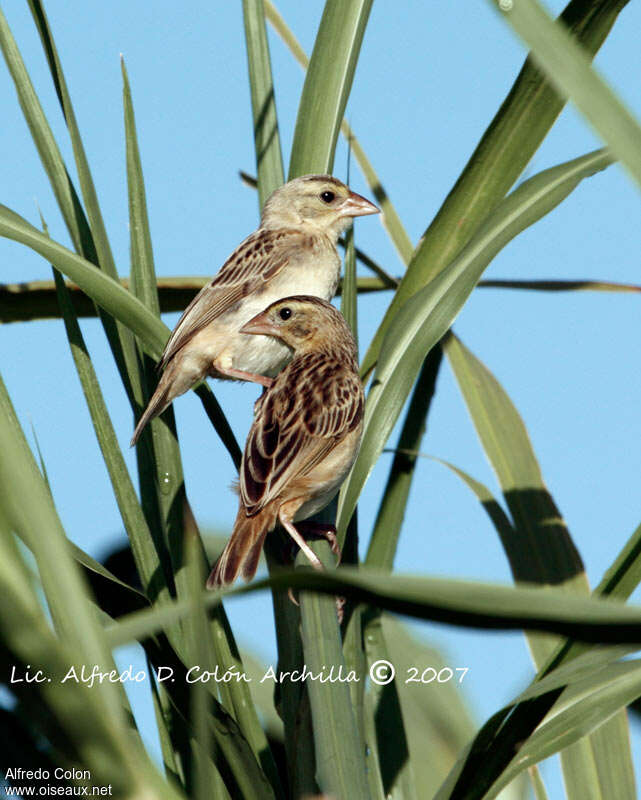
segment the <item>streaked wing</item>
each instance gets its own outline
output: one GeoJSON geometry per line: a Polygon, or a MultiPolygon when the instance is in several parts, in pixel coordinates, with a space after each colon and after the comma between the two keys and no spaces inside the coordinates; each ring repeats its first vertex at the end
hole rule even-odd
{"type": "Polygon", "coordinates": [[[257,513],[269,502],[293,479],[304,476],[323,460],[342,439],[359,424],[363,405],[362,389],[357,375],[338,361],[330,361],[321,354],[308,354],[293,361],[279,376],[272,388],[267,391],[247,440],[240,475],[240,495],[249,515],[257,513]]]}
{"type": "Polygon", "coordinates": [[[163,368],[174,355],[197,333],[247,295],[260,289],[263,284],[275,276],[288,262],[293,253],[301,244],[301,234],[296,230],[285,229],[272,231],[258,230],[242,242],[225,263],[209,284],[202,289],[185,310],[167,343],[158,367],[163,368]]]}

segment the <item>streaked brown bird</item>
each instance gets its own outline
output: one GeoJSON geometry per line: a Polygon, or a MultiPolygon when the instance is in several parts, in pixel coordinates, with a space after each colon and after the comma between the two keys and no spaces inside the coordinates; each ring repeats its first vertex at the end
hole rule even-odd
{"type": "Polygon", "coordinates": [[[151,419],[164,411],[174,399],[208,376],[217,378],[254,381],[267,387],[292,355],[290,349],[278,339],[262,335],[251,337],[240,334],[240,327],[276,300],[293,295],[314,295],[329,300],[334,296],[340,275],[341,261],[336,248],[338,237],[349,225],[352,217],[378,213],[377,207],[330,175],[307,175],[288,182],[274,192],[265,204],[259,228],[239,245],[208,285],[203,288],[186,309],[169,339],[159,363],[163,373],[155,391],[137,424],[131,441],[134,445],[142,430],[151,419]]]}
{"type": "Polygon", "coordinates": [[[239,508],[231,537],[208,579],[208,589],[232,583],[241,574],[246,581],[254,576],[266,535],[280,523],[316,568],[323,567],[294,524],[311,516],[326,506],[339,489],[355,459],[361,439],[364,398],[358,371],[356,348],[352,335],[342,315],[326,301],[312,296],[299,296],[278,300],[243,326],[242,333],[275,337],[293,351],[293,359],[278,375],[256,404],[254,420],[247,439],[240,469],[239,508]]]}

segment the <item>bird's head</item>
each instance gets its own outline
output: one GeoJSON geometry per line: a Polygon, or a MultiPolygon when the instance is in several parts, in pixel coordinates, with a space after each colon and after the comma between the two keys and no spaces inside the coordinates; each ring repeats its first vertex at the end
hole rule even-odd
{"type": "Polygon", "coordinates": [[[264,207],[261,223],[261,227],[271,229],[286,227],[295,227],[319,229],[335,241],[338,237],[349,225],[352,217],[379,213],[379,209],[364,197],[351,191],[345,184],[329,175],[306,175],[288,182],[272,193],[264,207]]]}
{"type": "Polygon", "coordinates": [[[356,359],[356,349],[352,335],[343,317],[338,310],[329,303],[317,297],[309,296],[294,296],[274,302],[266,309],[254,317],[240,329],[241,333],[266,335],[278,338],[291,348],[296,353],[317,350],[324,350],[328,347],[345,349],[356,359]]]}

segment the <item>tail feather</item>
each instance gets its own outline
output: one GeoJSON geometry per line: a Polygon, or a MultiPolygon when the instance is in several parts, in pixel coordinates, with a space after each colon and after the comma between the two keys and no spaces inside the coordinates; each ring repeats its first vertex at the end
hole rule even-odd
{"type": "Polygon", "coordinates": [[[183,387],[184,380],[181,380],[179,372],[181,366],[176,362],[171,362],[164,371],[154,392],[136,426],[129,446],[135,445],[147,423],[164,411],[176,397],[185,392],[190,386],[186,384],[183,387]]]}
{"type": "Polygon", "coordinates": [[[266,534],[274,528],[276,521],[277,510],[267,505],[258,515],[247,518],[244,508],[240,507],[231,537],[221,555],[214,566],[207,582],[207,588],[211,589],[218,588],[233,583],[240,574],[247,581],[251,580],[256,572],[266,534]]]}

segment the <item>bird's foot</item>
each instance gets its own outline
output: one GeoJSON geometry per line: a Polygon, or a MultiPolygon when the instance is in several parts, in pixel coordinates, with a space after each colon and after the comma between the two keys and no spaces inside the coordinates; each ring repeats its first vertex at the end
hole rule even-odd
{"type": "Polygon", "coordinates": [[[307,520],[297,523],[298,530],[304,535],[311,536],[322,537],[326,539],[330,546],[331,551],[337,556],[338,563],[340,563],[342,554],[340,546],[337,539],[337,534],[335,524],[316,522],[307,520]]]}

